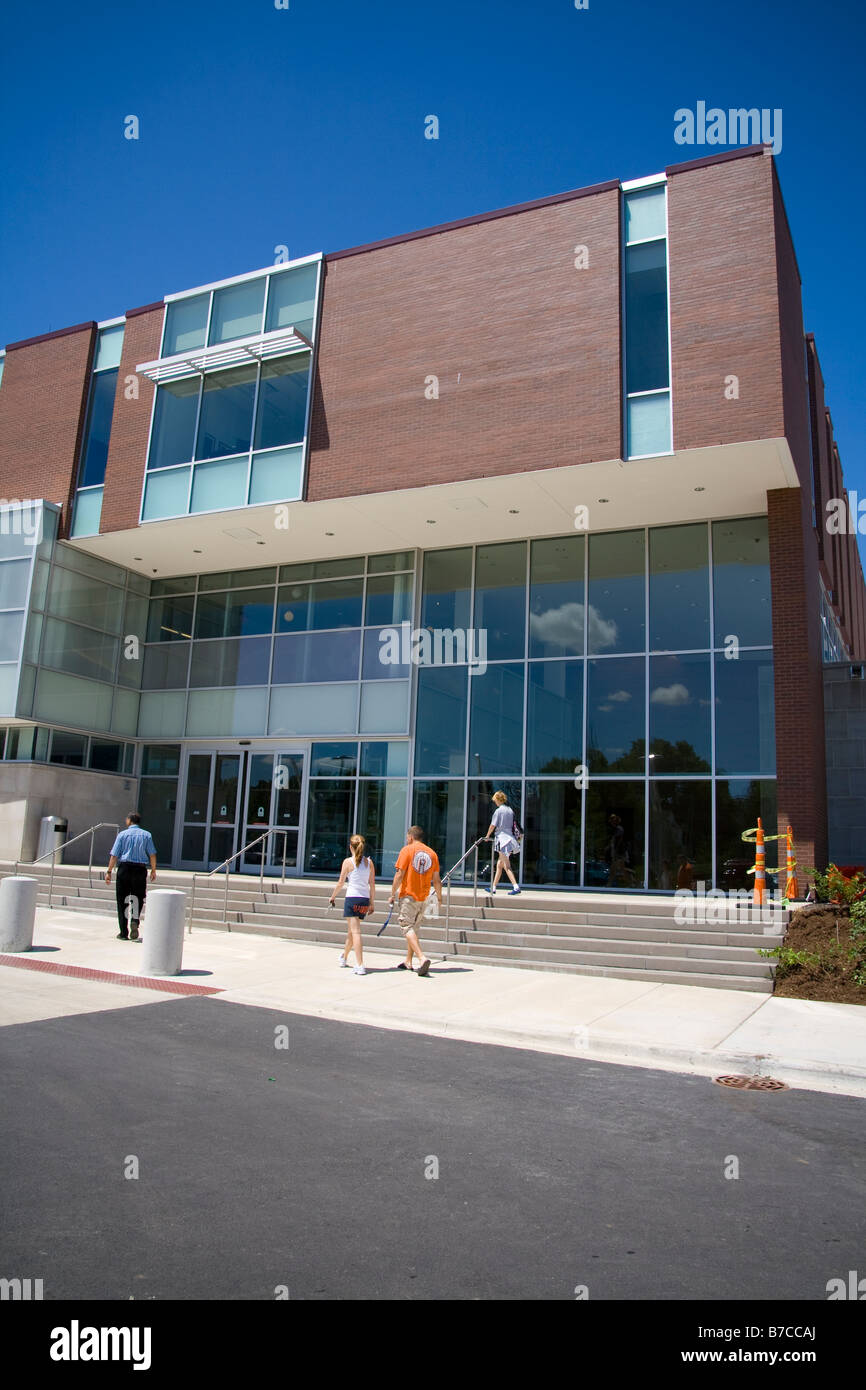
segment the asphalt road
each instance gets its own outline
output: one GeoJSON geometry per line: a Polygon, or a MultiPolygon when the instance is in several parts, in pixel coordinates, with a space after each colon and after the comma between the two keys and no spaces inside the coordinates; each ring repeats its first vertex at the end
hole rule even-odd
{"type": "Polygon", "coordinates": [[[3,1277],[43,1278],[45,1299],[273,1299],[278,1288],[296,1299],[574,1299],[576,1286],[587,1285],[590,1299],[826,1299],[827,1280],[864,1266],[866,1203],[862,1101],[812,1092],[734,1093],[698,1078],[301,1017],[199,997],[12,1026],[0,1030],[4,1123],[0,1139],[3,1277]],[[274,1046],[287,1026],[289,1047],[274,1046]]]}

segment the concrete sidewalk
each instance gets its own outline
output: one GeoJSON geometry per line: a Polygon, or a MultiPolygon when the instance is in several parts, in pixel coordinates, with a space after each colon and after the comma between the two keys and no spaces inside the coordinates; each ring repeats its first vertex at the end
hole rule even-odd
{"type": "MultiPolygon", "coordinates": [[[[476,965],[469,956],[435,961],[427,979],[396,970],[398,957],[365,947],[366,977],[339,968],[333,947],[198,928],[185,938],[183,974],[170,984],[203,985],[223,991],[213,999],[385,1028],[709,1076],[732,1072],[775,1077],[796,1087],[866,1097],[866,1007],[786,999],[747,992],[476,965]]],[[[0,1025],[181,998],[138,981],[140,947],[116,939],[113,918],[39,907],[32,952],[0,958],[0,1025]],[[115,979],[64,976],[52,966],[111,973],[115,979]]]]}

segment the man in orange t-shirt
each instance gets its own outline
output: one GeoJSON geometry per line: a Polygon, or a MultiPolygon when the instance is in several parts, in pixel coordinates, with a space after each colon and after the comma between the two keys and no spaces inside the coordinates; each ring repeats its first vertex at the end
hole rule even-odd
{"type": "Polygon", "coordinates": [[[428,974],[432,962],[422,952],[415,926],[422,916],[432,883],[441,907],[442,893],[438,855],[423,842],[424,830],[418,826],[411,826],[407,833],[407,842],[398,857],[389,901],[392,906],[399,889],[400,905],[398,921],[407,943],[407,960],[397,969],[412,968],[412,955],[417,955],[421,962],[417,972],[421,977],[428,974]]]}

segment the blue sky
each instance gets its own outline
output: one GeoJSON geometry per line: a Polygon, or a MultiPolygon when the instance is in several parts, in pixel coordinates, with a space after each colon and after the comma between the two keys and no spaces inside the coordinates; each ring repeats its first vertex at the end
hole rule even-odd
{"type": "Polygon", "coordinates": [[[573,0],[289,1],[289,10],[276,10],[273,0],[152,0],[148,6],[48,0],[6,11],[0,72],[0,344],[90,319],[107,318],[171,292],[269,264],[279,243],[294,256],[344,247],[611,178],[630,179],[712,150],[676,145],[673,112],[703,99],[709,106],[783,109],[778,167],[803,280],[806,329],[815,333],[848,484],[866,498],[864,337],[862,95],[866,21],[858,0],[827,6],[799,0],[738,0],[700,8],[691,0],[594,0],[578,11],[573,0]],[[440,120],[439,141],[424,140],[424,116],[440,120]],[[124,116],[140,120],[139,140],[124,140],[124,116]]]}

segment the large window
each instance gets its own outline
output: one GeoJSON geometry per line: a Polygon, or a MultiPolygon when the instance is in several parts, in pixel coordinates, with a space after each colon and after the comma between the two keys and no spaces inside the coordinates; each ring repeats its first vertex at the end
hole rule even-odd
{"type": "Polygon", "coordinates": [[[657,185],[627,193],[624,198],[624,308],[623,347],[626,400],[626,456],[637,457],[671,452],[671,432],[666,205],[666,187],[657,185]]]}
{"type": "Polygon", "coordinates": [[[82,450],[80,458],[71,529],[71,537],[97,534],[99,530],[103,491],[120,361],[125,327],[121,324],[101,329],[98,333],[91,380],[82,450]]]}
{"type": "Polygon", "coordinates": [[[158,386],[142,516],[143,521],[182,513],[225,509],[269,501],[290,500],[299,496],[309,381],[309,353],[231,368],[158,386]]]}
{"type": "Polygon", "coordinates": [[[141,520],[146,520],[297,499],[301,494],[309,394],[311,353],[305,349],[314,334],[319,270],[318,261],[257,276],[171,301],[167,308],[161,365],[152,373],[158,382],[141,520]],[[205,355],[164,366],[166,358],[182,358],[185,353],[205,355]],[[229,346],[230,361],[220,349],[229,346]]]}
{"type": "Polygon", "coordinates": [[[414,588],[413,553],[405,552],[369,557],[365,556],[157,580],[152,585],[143,655],[143,732],[151,736],[260,734],[291,735],[351,733],[391,735],[408,733],[409,664],[383,664],[379,628],[363,629],[363,614],[411,615],[414,588]],[[368,651],[362,667],[362,647],[368,651]]]}
{"type": "Polygon", "coordinates": [[[673,890],[684,877],[713,879],[713,808],[718,788],[746,778],[748,786],[774,787],[775,764],[773,651],[770,642],[770,591],[766,517],[537,539],[529,543],[528,572],[520,579],[526,555],[515,543],[457,548],[425,555],[421,623],[426,630],[471,623],[487,643],[487,665],[471,668],[465,658],[421,660],[417,674],[414,775],[417,818],[446,836],[452,863],[475,838],[492,790],[504,789],[528,830],[517,868],[526,883],[595,888],[673,890]]]}

